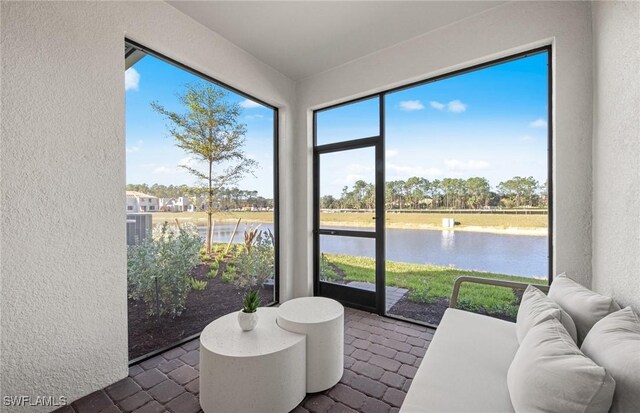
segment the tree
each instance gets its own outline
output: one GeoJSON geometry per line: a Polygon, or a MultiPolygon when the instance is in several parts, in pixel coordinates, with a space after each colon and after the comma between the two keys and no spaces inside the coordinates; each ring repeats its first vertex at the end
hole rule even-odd
{"type": "Polygon", "coordinates": [[[517,176],[500,183],[497,188],[498,192],[503,198],[502,202],[507,206],[513,206],[518,207],[526,205],[532,205],[534,196],[539,186],[538,181],[531,177],[524,178],[517,176]]]}
{"type": "Polygon", "coordinates": [[[467,192],[466,187],[466,183],[464,180],[457,178],[444,178],[441,184],[444,192],[445,198],[445,206],[448,208],[461,208],[464,204],[465,199],[464,199],[467,192]]]}
{"type": "Polygon", "coordinates": [[[486,178],[478,177],[474,177],[467,179],[466,184],[467,195],[468,195],[467,201],[467,205],[472,208],[478,209],[483,207],[488,204],[488,199],[490,191],[490,184],[486,178]]]}
{"type": "Polygon", "coordinates": [[[409,204],[412,209],[417,209],[426,196],[426,195],[430,188],[430,184],[428,180],[424,178],[415,176],[410,178],[406,181],[404,185],[404,189],[405,195],[409,204]]]}
{"type": "Polygon", "coordinates": [[[440,199],[442,195],[442,185],[440,180],[436,179],[430,183],[430,190],[429,190],[432,201],[432,208],[436,208],[438,207],[440,203],[440,199]]]}
{"type": "Polygon", "coordinates": [[[167,119],[170,134],[176,141],[176,145],[192,156],[195,160],[205,164],[207,170],[203,172],[190,165],[179,165],[204,183],[207,205],[208,227],[206,245],[207,253],[211,254],[211,240],[213,227],[214,195],[219,188],[236,182],[247,173],[252,173],[258,163],[247,157],[243,150],[245,140],[246,126],[238,122],[241,112],[240,106],[229,102],[225,99],[228,93],[212,84],[196,83],[185,86],[185,92],[177,96],[185,109],[184,113],[173,112],[156,102],[152,102],[152,108],[167,119]]]}

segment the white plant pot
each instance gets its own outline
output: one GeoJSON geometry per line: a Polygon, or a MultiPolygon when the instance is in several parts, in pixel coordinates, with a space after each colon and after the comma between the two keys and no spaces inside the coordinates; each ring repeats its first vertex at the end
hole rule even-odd
{"type": "Polygon", "coordinates": [[[243,331],[248,331],[252,330],[256,327],[258,320],[258,315],[257,311],[253,313],[246,313],[242,311],[239,311],[238,316],[238,321],[239,325],[243,331]]]}

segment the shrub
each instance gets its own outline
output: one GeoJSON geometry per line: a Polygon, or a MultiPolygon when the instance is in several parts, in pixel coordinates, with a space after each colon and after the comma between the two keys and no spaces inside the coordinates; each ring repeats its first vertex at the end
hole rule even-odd
{"type": "Polygon", "coordinates": [[[320,267],[320,279],[324,281],[334,281],[338,279],[338,275],[335,270],[329,262],[325,254],[321,254],[320,267]]]}
{"type": "Polygon", "coordinates": [[[166,221],[164,224],[155,226],[150,237],[146,237],[140,244],[130,247],[128,254],[128,272],[129,296],[133,299],[142,299],[147,305],[149,315],[180,315],[184,309],[187,296],[192,287],[190,280],[190,272],[199,262],[199,250],[202,243],[196,226],[191,224],[183,224],[179,227],[169,225],[166,221]]]}
{"type": "Polygon", "coordinates": [[[231,282],[235,280],[237,276],[236,268],[230,265],[232,263],[228,263],[226,269],[222,274],[222,281],[225,282],[231,282]]]}
{"type": "Polygon", "coordinates": [[[252,240],[251,244],[236,256],[235,261],[237,272],[234,283],[241,288],[253,288],[258,287],[274,276],[274,261],[273,236],[270,232],[258,231],[252,240]]]}
{"type": "Polygon", "coordinates": [[[189,283],[192,289],[196,290],[197,291],[201,291],[205,289],[208,283],[208,281],[200,280],[190,277],[189,279],[189,283]]]}
{"type": "Polygon", "coordinates": [[[210,264],[209,268],[208,277],[213,279],[214,278],[218,275],[218,270],[219,272],[220,264],[217,260],[210,264]]]}

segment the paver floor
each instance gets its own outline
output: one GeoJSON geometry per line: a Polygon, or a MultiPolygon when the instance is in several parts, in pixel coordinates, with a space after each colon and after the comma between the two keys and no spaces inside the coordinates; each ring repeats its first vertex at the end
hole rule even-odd
{"type": "MultiPolygon", "coordinates": [[[[309,394],[293,412],[299,413],[344,412],[382,413],[398,411],[419,365],[434,334],[433,329],[387,318],[345,307],[345,356],[343,377],[337,385],[321,393],[309,394]]],[[[199,385],[199,340],[194,340],[157,356],[130,367],[128,377],[58,410],[64,413],[94,413],[127,412],[144,413],[148,412],[197,413],[201,411],[198,399],[199,385]]]]}

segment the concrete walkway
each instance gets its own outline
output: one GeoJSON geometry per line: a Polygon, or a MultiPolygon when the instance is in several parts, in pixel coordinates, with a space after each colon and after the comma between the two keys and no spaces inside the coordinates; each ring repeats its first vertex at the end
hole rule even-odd
{"type": "MultiPolygon", "coordinates": [[[[406,289],[397,287],[386,286],[385,290],[386,290],[385,298],[386,304],[386,310],[388,311],[410,290],[406,289]]],[[[346,284],[351,287],[362,289],[370,291],[375,291],[375,287],[374,283],[353,281],[346,284]]]]}

